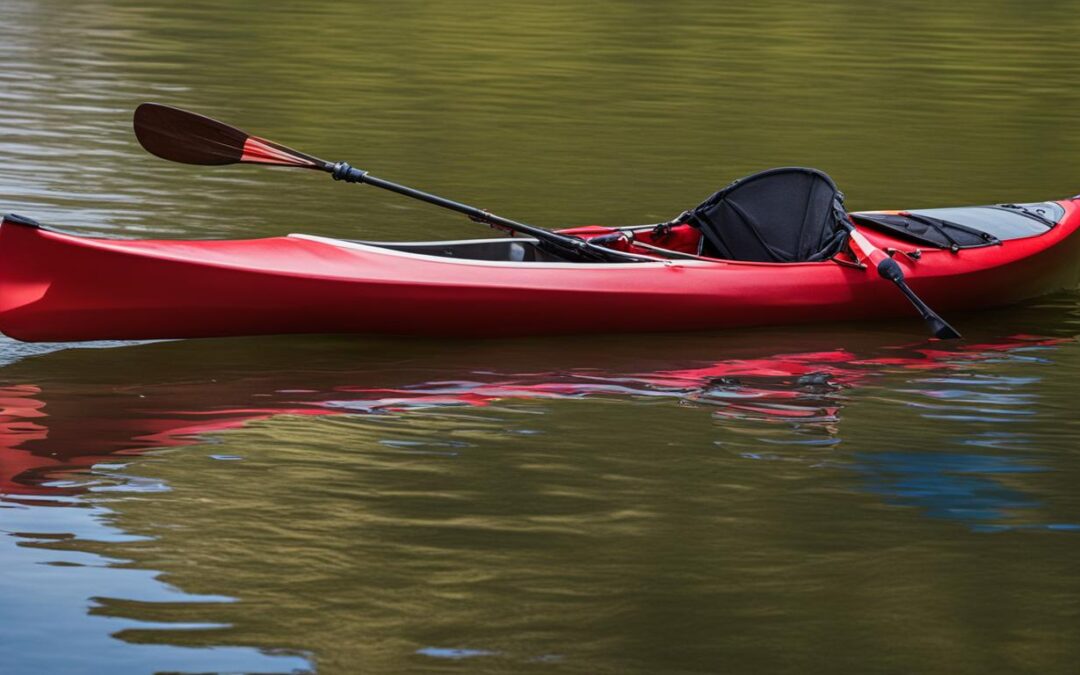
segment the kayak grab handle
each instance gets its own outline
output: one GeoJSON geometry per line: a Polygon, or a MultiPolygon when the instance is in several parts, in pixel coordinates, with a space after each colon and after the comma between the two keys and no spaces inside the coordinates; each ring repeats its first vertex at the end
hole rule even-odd
{"type": "Polygon", "coordinates": [[[12,213],[4,214],[0,220],[7,223],[24,226],[30,228],[37,229],[41,229],[41,226],[39,222],[31,218],[12,213]]]}

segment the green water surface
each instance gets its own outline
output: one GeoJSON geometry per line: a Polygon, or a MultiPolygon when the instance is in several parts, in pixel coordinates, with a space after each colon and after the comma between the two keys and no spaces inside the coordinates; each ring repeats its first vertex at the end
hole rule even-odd
{"type": "MultiPolygon", "coordinates": [[[[1068,292],[1002,311],[949,317],[967,336],[962,343],[928,343],[918,321],[686,335],[449,342],[300,337],[102,345],[24,345],[0,336],[0,673],[302,672],[339,673],[1076,673],[1080,659],[1080,422],[1080,293],[1068,292]]],[[[277,141],[538,225],[651,222],[676,215],[735,177],[776,165],[814,165],[834,175],[855,210],[1061,199],[1080,190],[1080,13],[1071,2],[473,2],[84,2],[0,0],[0,208],[90,235],[170,238],[255,237],[293,232],[387,240],[488,237],[482,226],[402,198],[296,171],[171,165],[142,152],[129,129],[133,107],[148,100],[197,109],[277,141]]]]}

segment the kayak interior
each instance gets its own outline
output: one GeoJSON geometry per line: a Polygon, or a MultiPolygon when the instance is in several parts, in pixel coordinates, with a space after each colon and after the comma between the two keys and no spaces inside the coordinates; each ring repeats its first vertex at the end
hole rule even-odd
{"type": "Polygon", "coordinates": [[[437,257],[485,261],[512,262],[576,262],[568,257],[563,257],[541,247],[537,240],[529,238],[500,238],[490,239],[424,242],[378,242],[355,240],[341,240],[346,242],[406,253],[437,257]]]}

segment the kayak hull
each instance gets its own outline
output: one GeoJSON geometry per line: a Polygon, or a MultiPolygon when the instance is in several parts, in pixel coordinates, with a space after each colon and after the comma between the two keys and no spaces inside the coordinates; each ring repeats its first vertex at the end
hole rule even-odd
{"type": "MultiPolygon", "coordinates": [[[[0,333],[25,341],[182,338],[293,333],[343,333],[436,336],[504,336],[570,333],[688,331],[779,324],[912,317],[916,312],[895,288],[872,271],[833,261],[805,263],[761,263],[684,259],[637,263],[517,262],[450,258],[302,235],[235,241],[136,241],[82,237],[43,228],[15,216],[0,223],[0,333]]],[[[959,251],[927,250],[917,259],[896,255],[912,288],[940,313],[1007,305],[1053,291],[1076,287],[1080,281],[1080,202],[1060,201],[1066,213],[1047,233],[959,251]]],[[[864,231],[877,246],[913,249],[881,232],[864,231]]]]}

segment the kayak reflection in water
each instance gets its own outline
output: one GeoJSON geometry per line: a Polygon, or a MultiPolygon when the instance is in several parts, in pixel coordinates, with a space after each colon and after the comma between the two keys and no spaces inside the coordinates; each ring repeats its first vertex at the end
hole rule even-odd
{"type": "MultiPolygon", "coordinates": [[[[100,479],[90,467],[136,456],[150,449],[198,444],[208,435],[280,415],[401,415],[449,407],[481,407],[515,400],[576,399],[598,397],[670,400],[707,410],[719,424],[746,432],[717,444],[749,460],[805,461],[859,472],[867,489],[895,504],[918,507],[931,517],[957,519],[981,527],[994,527],[1012,511],[1039,507],[1037,500],[999,482],[1002,475],[1041,470],[1025,461],[988,454],[939,453],[931,450],[862,452],[847,456],[823,455],[812,450],[841,443],[841,413],[853,392],[891,373],[915,373],[906,406],[914,406],[924,418],[960,421],[1023,415],[1024,393],[1001,394],[1001,378],[970,372],[971,365],[1009,358],[1033,359],[1032,349],[1051,348],[1064,340],[1023,336],[996,343],[957,347],[947,351],[918,347],[865,357],[841,349],[724,360],[702,366],[659,368],[642,373],[610,368],[576,368],[534,373],[464,370],[461,379],[444,376],[428,381],[384,384],[386,373],[336,371],[312,373],[256,371],[239,378],[113,388],[113,395],[101,395],[99,386],[76,386],[50,396],[49,385],[0,381],[0,498],[9,501],[78,494],[92,487],[100,479]],[[784,434],[766,431],[779,425],[784,434]]],[[[982,432],[969,439],[969,444],[1006,451],[1025,442],[1019,434],[982,432]]]]}

